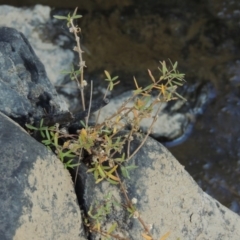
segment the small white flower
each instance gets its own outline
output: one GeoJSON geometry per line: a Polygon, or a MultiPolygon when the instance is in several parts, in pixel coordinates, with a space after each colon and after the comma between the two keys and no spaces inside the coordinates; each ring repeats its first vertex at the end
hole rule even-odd
{"type": "Polygon", "coordinates": [[[138,200],[136,198],[132,198],[131,202],[133,203],[131,204],[136,204],[138,200]]]}
{"type": "Polygon", "coordinates": [[[87,81],[85,80],[83,80],[83,85],[84,87],[87,86],[87,81]]]}

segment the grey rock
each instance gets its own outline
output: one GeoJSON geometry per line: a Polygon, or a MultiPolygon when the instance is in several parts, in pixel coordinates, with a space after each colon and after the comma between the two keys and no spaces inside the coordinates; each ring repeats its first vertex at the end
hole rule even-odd
{"type": "MultiPolygon", "coordinates": [[[[138,211],[146,226],[152,226],[151,233],[155,239],[160,239],[164,234],[169,233],[168,239],[178,239],[191,240],[195,239],[208,240],[220,240],[231,239],[236,240],[240,239],[240,217],[222,205],[217,201],[202,191],[190,176],[179,163],[164,146],[154,140],[149,138],[144,146],[133,158],[129,164],[134,164],[139,167],[130,173],[130,179],[125,179],[124,182],[130,199],[135,198],[138,200],[136,205],[138,211]]],[[[108,182],[102,182],[96,185],[92,175],[82,168],[79,177],[84,185],[84,192],[83,197],[86,207],[87,212],[96,198],[99,202],[109,191],[122,205],[126,203],[118,186],[109,184],[108,182]]],[[[129,214],[126,209],[121,211],[113,205],[112,212],[103,219],[101,223],[102,229],[106,230],[112,223],[117,222],[118,226],[118,231],[114,233],[129,239],[142,239],[141,235],[144,231],[137,219],[132,218],[128,218],[129,214]]],[[[135,140],[131,142],[131,151],[135,150],[138,145],[142,142],[142,137],[138,136],[135,140]]],[[[99,235],[93,234],[91,239],[98,239],[99,235]]]]}
{"type": "Polygon", "coordinates": [[[31,137],[20,127],[10,119],[0,112],[0,148],[1,156],[0,161],[1,165],[0,172],[0,240],[30,240],[34,239],[39,240],[52,240],[57,239],[68,240],[85,240],[82,226],[80,209],[75,195],[74,188],[70,175],[56,156],[51,153],[46,147],[36,141],[31,137]]]}
{"type": "Polygon", "coordinates": [[[17,121],[23,125],[27,120],[28,122],[32,119],[40,119],[48,113],[54,114],[61,112],[61,107],[59,104],[59,99],[54,88],[47,77],[44,66],[35,54],[28,41],[23,34],[12,28],[2,27],[0,30],[0,111],[17,121]]]}
{"type": "MultiPolygon", "coordinates": [[[[11,27],[16,29],[20,32],[23,33],[31,45],[36,54],[40,60],[44,65],[48,77],[51,83],[55,85],[61,86],[63,81],[64,81],[65,75],[61,74],[60,72],[65,69],[70,69],[74,58],[74,53],[70,50],[62,47],[65,43],[66,36],[61,32],[57,33],[50,16],[51,8],[47,6],[37,5],[31,8],[18,8],[6,5],[2,5],[0,8],[0,13],[1,19],[0,26],[11,27]],[[53,42],[53,35],[58,35],[58,39],[57,44],[53,42]]],[[[61,94],[58,101],[63,111],[67,111],[72,103],[67,98],[62,95],[61,94]]]]}
{"type": "MultiPolygon", "coordinates": [[[[182,113],[173,113],[165,112],[164,109],[167,105],[167,103],[161,103],[161,110],[158,116],[158,118],[152,130],[152,135],[156,138],[160,137],[164,137],[169,139],[173,139],[178,137],[182,135],[183,130],[187,127],[188,123],[188,118],[186,114],[182,113]]],[[[98,119],[98,123],[102,123],[107,118],[114,114],[122,105],[126,100],[132,96],[132,91],[128,91],[115,98],[111,99],[109,104],[102,109],[98,117],[98,113],[93,114],[92,121],[98,119]]],[[[146,133],[151,124],[151,118],[145,118],[141,123],[141,129],[146,133]]],[[[157,110],[158,106],[155,105],[154,110],[153,108],[152,116],[154,116],[157,110]]],[[[132,107],[134,104],[133,100],[127,104],[126,108],[127,107],[132,107]]],[[[133,116],[130,113],[129,117],[131,120],[133,116]]],[[[122,121],[122,125],[127,123],[122,121]]]]}
{"type": "MultiPolygon", "coordinates": [[[[65,75],[59,74],[61,70],[70,68],[71,64],[73,61],[74,53],[70,50],[63,49],[61,46],[65,42],[59,40],[57,45],[52,42],[50,34],[55,31],[54,26],[52,26],[52,21],[50,16],[51,8],[47,6],[37,5],[31,8],[17,8],[12,6],[2,5],[0,8],[0,13],[1,19],[0,26],[11,27],[17,29],[27,38],[40,60],[44,65],[46,69],[47,75],[50,80],[53,84],[59,84],[63,79],[65,75]]],[[[64,36],[59,33],[59,38],[64,36]]]]}
{"type": "MultiPolygon", "coordinates": [[[[196,84],[184,88],[183,96],[187,98],[188,102],[181,100],[160,103],[161,105],[161,109],[158,115],[158,118],[153,127],[151,132],[151,136],[161,141],[168,142],[164,144],[172,145],[178,144],[185,140],[191,133],[193,125],[197,116],[203,113],[207,104],[214,98],[213,90],[210,84],[196,84]],[[198,91],[198,94],[194,93],[198,91]]],[[[133,94],[130,90],[116,97],[111,99],[109,104],[102,109],[98,117],[98,113],[92,114],[92,121],[96,121],[98,118],[98,122],[101,123],[106,119],[118,111],[125,101],[126,102],[133,94]]],[[[141,125],[141,130],[145,133],[147,132],[152,122],[152,118],[146,118],[142,120],[141,125]]],[[[155,105],[152,112],[151,116],[153,117],[156,113],[159,105],[155,105]]],[[[125,107],[131,107],[134,105],[134,101],[130,101],[125,107]]],[[[133,118],[132,114],[129,114],[129,121],[133,118]]],[[[122,123],[127,125],[127,121],[122,121],[122,123]]],[[[152,97],[151,101],[154,101],[155,97],[152,97]]]]}

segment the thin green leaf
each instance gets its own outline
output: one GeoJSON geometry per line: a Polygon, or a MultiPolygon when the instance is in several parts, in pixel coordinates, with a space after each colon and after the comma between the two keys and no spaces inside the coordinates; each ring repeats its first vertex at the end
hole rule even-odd
{"type": "Polygon", "coordinates": [[[99,164],[98,169],[99,173],[102,178],[105,178],[106,176],[105,172],[104,171],[99,164]]]}
{"type": "Polygon", "coordinates": [[[117,182],[108,178],[107,177],[107,181],[111,183],[111,184],[118,185],[120,183],[118,182],[117,182]]]}
{"type": "Polygon", "coordinates": [[[66,20],[69,18],[65,16],[54,15],[53,17],[57,19],[66,20]]]}
{"type": "Polygon", "coordinates": [[[150,85],[144,88],[143,91],[146,91],[153,88],[154,84],[150,84],[150,85]]]}
{"type": "Polygon", "coordinates": [[[130,179],[130,177],[127,169],[125,168],[127,167],[121,166],[121,168],[120,168],[123,176],[126,178],[130,179]]]}
{"type": "Polygon", "coordinates": [[[43,131],[41,129],[40,132],[42,138],[46,138],[46,137],[43,131]]]}
{"type": "Polygon", "coordinates": [[[185,101],[188,101],[186,99],[176,92],[174,92],[175,95],[181,99],[185,101]]]}
{"type": "Polygon", "coordinates": [[[95,168],[94,175],[94,179],[97,180],[99,176],[99,171],[96,169],[95,168]]]}
{"type": "Polygon", "coordinates": [[[104,70],[104,72],[108,80],[111,80],[111,77],[108,71],[106,70],[104,70]]]}
{"type": "Polygon", "coordinates": [[[64,163],[64,167],[67,168],[72,168],[73,170],[73,168],[78,166],[81,164],[79,163],[74,164],[70,163],[74,160],[72,159],[68,161],[69,162],[64,163]]]}
{"type": "Polygon", "coordinates": [[[88,211],[88,215],[93,219],[97,219],[98,217],[99,216],[93,215],[92,215],[90,211],[88,211]]]}
{"type": "Polygon", "coordinates": [[[92,169],[88,169],[87,171],[88,172],[86,173],[91,172],[95,171],[95,168],[90,168],[92,169]]]}
{"type": "Polygon", "coordinates": [[[97,184],[102,181],[103,181],[104,178],[100,178],[98,179],[97,179],[95,183],[97,184]]]}
{"type": "Polygon", "coordinates": [[[178,65],[178,63],[177,60],[173,66],[173,68],[175,71],[178,65]]]}
{"type": "Polygon", "coordinates": [[[62,74],[68,74],[73,73],[71,71],[67,70],[63,70],[59,72],[62,74]]]}
{"type": "Polygon", "coordinates": [[[133,209],[128,207],[127,206],[127,210],[129,213],[133,213],[133,209]]]}
{"type": "Polygon", "coordinates": [[[45,129],[45,132],[48,140],[52,139],[50,137],[50,135],[48,129],[45,129]]]}
{"type": "Polygon", "coordinates": [[[42,143],[47,146],[52,144],[51,140],[47,140],[49,139],[45,140],[42,140],[42,143]]]}
{"type": "Polygon", "coordinates": [[[116,76],[112,78],[111,81],[114,81],[118,79],[118,76],[116,76]]]}
{"type": "Polygon", "coordinates": [[[31,130],[39,130],[39,129],[29,124],[25,124],[26,127],[31,130]]]}
{"type": "Polygon", "coordinates": [[[44,119],[41,119],[40,124],[40,128],[42,128],[44,121],[44,119]]]}
{"type": "Polygon", "coordinates": [[[85,129],[86,127],[86,125],[84,121],[82,120],[80,120],[80,122],[85,129]]]}
{"type": "Polygon", "coordinates": [[[138,166],[134,165],[131,165],[124,167],[129,170],[132,170],[138,168],[138,166]]]}
{"type": "Polygon", "coordinates": [[[137,95],[141,93],[142,92],[144,91],[141,89],[136,89],[138,90],[134,90],[133,93],[135,95],[137,95]]]}
{"type": "Polygon", "coordinates": [[[178,82],[174,81],[171,82],[179,86],[183,86],[183,83],[178,82]]]}
{"type": "Polygon", "coordinates": [[[109,90],[112,91],[114,86],[112,81],[111,83],[110,81],[109,86],[109,90]]]}
{"type": "Polygon", "coordinates": [[[54,135],[54,144],[56,148],[58,145],[58,137],[59,135],[57,131],[54,135]]]}
{"type": "Polygon", "coordinates": [[[70,150],[68,151],[63,153],[63,157],[75,157],[76,155],[75,154],[71,154],[72,152],[72,150],[70,150]]]}
{"type": "Polygon", "coordinates": [[[70,17],[73,19],[83,18],[82,17],[82,15],[76,15],[74,16],[70,17]]]}
{"type": "Polygon", "coordinates": [[[166,62],[164,60],[162,63],[162,71],[163,75],[167,75],[165,74],[169,71],[168,70],[166,66],[166,62]]]}
{"type": "Polygon", "coordinates": [[[107,232],[109,234],[113,232],[113,230],[114,232],[117,226],[118,226],[116,222],[114,223],[113,223],[107,232]]]}
{"type": "Polygon", "coordinates": [[[63,163],[64,159],[64,158],[62,150],[59,150],[58,152],[58,156],[63,163]]]}

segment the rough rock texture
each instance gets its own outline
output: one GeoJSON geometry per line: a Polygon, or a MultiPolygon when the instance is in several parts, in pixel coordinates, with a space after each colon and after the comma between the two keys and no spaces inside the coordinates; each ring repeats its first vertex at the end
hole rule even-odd
{"type": "Polygon", "coordinates": [[[58,45],[52,43],[51,40],[50,34],[53,34],[55,30],[51,23],[50,12],[51,8],[47,6],[37,5],[32,8],[18,8],[10,6],[4,5],[0,7],[0,13],[1,19],[0,26],[12,27],[23,33],[30,43],[36,54],[44,65],[46,69],[47,75],[52,83],[62,80],[64,76],[60,74],[60,71],[64,69],[68,69],[72,62],[74,53],[70,50],[62,49],[64,48],[59,47],[64,44],[64,36],[61,38],[59,37],[58,45]]]}
{"type": "MultiPolygon", "coordinates": [[[[125,181],[128,193],[130,199],[137,198],[138,201],[136,205],[141,217],[147,226],[152,226],[151,234],[157,239],[169,232],[170,234],[167,239],[172,240],[180,239],[189,240],[197,239],[202,240],[225,240],[229,239],[236,240],[240,239],[240,219],[238,215],[232,212],[217,201],[202,191],[191,177],[171,154],[168,150],[159,143],[149,138],[144,146],[131,161],[131,164],[135,164],[139,167],[131,172],[130,179],[125,181]]],[[[106,182],[95,185],[92,174],[88,174],[82,169],[79,175],[84,185],[84,200],[88,210],[94,199],[103,199],[104,194],[110,191],[118,201],[124,203],[123,198],[120,194],[119,188],[106,182]]],[[[102,225],[104,230],[110,223],[117,222],[119,226],[119,235],[127,237],[130,239],[142,239],[141,234],[143,230],[137,219],[132,218],[128,218],[129,212],[122,213],[114,206],[112,212],[104,221],[102,225]]],[[[130,144],[132,152],[141,143],[142,139],[139,137],[130,144]]],[[[97,239],[97,235],[93,235],[91,239],[97,239]]]]}
{"type": "Polygon", "coordinates": [[[83,235],[83,230],[81,226],[81,216],[72,181],[68,172],[57,158],[41,144],[37,142],[15,123],[0,112],[0,148],[1,156],[0,161],[1,165],[0,172],[0,240],[31,240],[35,239],[48,240],[60,239],[64,240],[85,239],[83,235]]]}
{"type": "Polygon", "coordinates": [[[0,111],[1,111],[10,117],[18,121],[18,123],[23,124],[31,119],[39,119],[43,116],[49,113],[59,113],[62,107],[59,103],[59,99],[55,90],[48,79],[43,65],[35,54],[28,41],[23,34],[12,28],[2,27],[0,30],[0,111]]]}
{"type": "Polygon", "coordinates": [[[1,19],[0,26],[12,27],[23,33],[30,43],[40,60],[44,65],[48,77],[52,84],[61,87],[59,88],[63,93],[60,97],[62,107],[67,108],[66,103],[67,103],[69,109],[78,106],[79,104],[78,90],[76,84],[72,81],[66,85],[62,82],[66,79],[68,81],[68,76],[60,73],[61,71],[70,69],[74,59],[74,52],[69,47],[65,48],[65,44],[72,46],[74,40],[65,35],[70,32],[65,30],[60,24],[60,27],[55,27],[55,23],[63,24],[64,23],[56,19],[52,19],[50,15],[51,11],[51,8],[47,6],[37,5],[31,8],[20,8],[4,5],[0,7],[0,13],[1,19]],[[70,99],[65,97],[65,95],[70,96],[75,95],[70,99]]]}

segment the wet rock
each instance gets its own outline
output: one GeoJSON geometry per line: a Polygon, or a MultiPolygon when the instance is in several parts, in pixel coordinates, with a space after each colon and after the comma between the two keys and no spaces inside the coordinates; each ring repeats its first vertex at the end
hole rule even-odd
{"type": "Polygon", "coordinates": [[[13,239],[19,240],[28,239],[55,239],[84,240],[84,237],[79,206],[76,197],[73,184],[70,175],[61,162],[46,147],[39,143],[31,137],[20,127],[10,119],[0,112],[0,148],[1,156],[0,161],[1,165],[0,172],[0,239],[8,240],[13,239]]]}
{"type": "MultiPolygon", "coordinates": [[[[223,206],[217,201],[202,191],[190,176],[168,150],[159,143],[149,138],[144,146],[133,158],[129,164],[136,164],[138,167],[130,173],[130,178],[123,181],[130,199],[136,198],[138,200],[136,206],[139,213],[146,226],[152,226],[151,233],[155,239],[160,239],[164,234],[169,233],[169,239],[184,239],[188,240],[197,239],[234,239],[236,240],[240,238],[240,220],[239,216],[223,206]]],[[[125,204],[124,198],[118,186],[103,182],[96,185],[92,174],[88,173],[82,167],[78,176],[81,180],[84,187],[83,199],[87,212],[96,199],[98,203],[110,192],[116,201],[122,204],[125,204]]],[[[129,218],[129,213],[126,209],[121,212],[116,205],[112,205],[111,212],[101,222],[102,229],[106,231],[115,221],[118,225],[118,229],[114,234],[131,239],[141,239],[144,231],[137,219],[133,218],[129,218]]],[[[134,151],[142,141],[142,137],[137,137],[131,144],[131,151],[134,151]]],[[[92,234],[91,239],[98,239],[97,234],[92,234]]]]}

